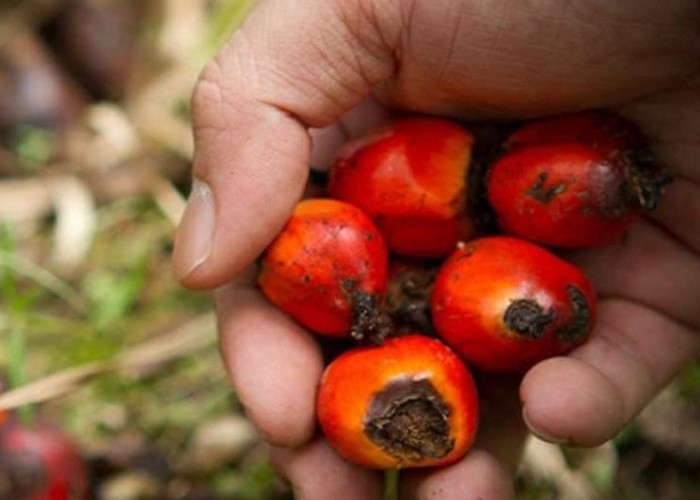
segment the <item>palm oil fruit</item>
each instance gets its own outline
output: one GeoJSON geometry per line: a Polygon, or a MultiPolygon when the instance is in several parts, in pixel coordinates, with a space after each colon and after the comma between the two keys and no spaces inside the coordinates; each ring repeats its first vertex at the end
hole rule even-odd
{"type": "Polygon", "coordinates": [[[534,364],[546,358],[565,353],[587,339],[593,325],[596,309],[596,298],[591,283],[579,269],[536,245],[522,240],[503,236],[495,236],[474,240],[461,246],[443,265],[436,276],[431,303],[432,317],[437,334],[456,350],[468,363],[485,371],[500,372],[522,372],[534,364]]]}
{"type": "Polygon", "coordinates": [[[329,190],[332,197],[346,201],[359,207],[373,219],[381,231],[391,252],[405,257],[432,258],[445,257],[453,251],[457,242],[470,237],[475,230],[467,214],[468,179],[473,141],[471,134],[459,125],[443,119],[419,117],[397,120],[365,137],[349,143],[340,151],[331,173],[329,190]]]}
{"type": "Polygon", "coordinates": [[[531,145],[559,143],[575,143],[596,149],[608,158],[614,158],[620,156],[638,156],[637,161],[652,161],[652,156],[648,149],[647,141],[639,129],[627,119],[610,111],[604,110],[595,110],[552,117],[531,122],[524,124],[509,136],[507,142],[507,147],[513,149],[531,145]]]}
{"type": "Polygon", "coordinates": [[[390,339],[380,346],[363,347],[346,352],[331,363],[323,374],[317,399],[317,414],[325,436],[334,448],[348,460],[365,467],[379,469],[446,465],[462,458],[473,442],[478,424],[478,400],[474,382],[463,362],[447,347],[436,339],[411,334],[390,339]]]}
{"type": "Polygon", "coordinates": [[[6,499],[57,500],[61,499],[84,500],[88,498],[88,472],[77,447],[65,434],[44,421],[36,421],[31,427],[24,424],[18,419],[11,418],[0,430],[0,498],[6,499]]]}
{"type": "Polygon", "coordinates": [[[360,209],[341,201],[325,199],[308,199],[299,203],[286,225],[264,254],[258,279],[260,288],[269,300],[303,326],[316,333],[337,337],[352,336],[358,339],[380,335],[384,327],[378,307],[386,287],[388,256],[383,238],[374,224],[360,209]]]}
{"type": "Polygon", "coordinates": [[[635,126],[621,117],[607,111],[594,111],[543,120],[527,124],[510,136],[507,142],[507,153],[493,164],[488,175],[487,186],[488,201],[496,214],[499,226],[505,232],[542,244],[558,247],[583,248],[605,245],[618,239],[642,211],[655,209],[668,177],[655,163],[645,139],[635,126]]]}

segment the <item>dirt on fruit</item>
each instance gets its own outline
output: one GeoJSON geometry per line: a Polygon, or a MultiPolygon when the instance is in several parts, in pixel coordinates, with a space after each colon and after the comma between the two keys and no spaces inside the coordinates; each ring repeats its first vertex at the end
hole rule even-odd
{"type": "Polygon", "coordinates": [[[436,272],[436,269],[408,268],[400,271],[395,278],[390,281],[385,300],[384,308],[390,316],[398,334],[414,332],[418,332],[430,335],[434,334],[434,329],[431,318],[429,301],[436,272]]]}
{"type": "Polygon", "coordinates": [[[575,342],[580,340],[588,333],[591,316],[590,307],[585,296],[577,286],[569,285],[566,290],[571,304],[572,314],[572,318],[558,329],[556,335],[558,340],[566,342],[575,342]]]}
{"type": "Polygon", "coordinates": [[[375,395],[370,405],[368,416],[365,426],[365,433],[369,439],[391,455],[405,462],[429,459],[442,459],[454,448],[455,440],[449,436],[449,420],[450,409],[433,386],[429,380],[417,380],[403,379],[394,382],[375,395]]]}
{"type": "Polygon", "coordinates": [[[350,333],[351,338],[362,343],[382,344],[385,339],[394,332],[394,325],[390,316],[380,308],[380,301],[378,296],[366,293],[360,289],[351,293],[353,308],[353,312],[352,323],[350,333]]]}
{"type": "Polygon", "coordinates": [[[567,188],[566,184],[562,182],[556,183],[546,188],[545,186],[548,176],[547,172],[543,172],[538,175],[536,180],[526,194],[536,200],[544,204],[548,204],[557,196],[565,192],[567,188]]]}
{"type": "Polygon", "coordinates": [[[537,301],[530,299],[520,299],[512,302],[504,314],[504,321],[507,327],[512,331],[520,335],[534,339],[538,339],[542,337],[547,327],[555,319],[555,310],[552,308],[546,311],[537,301]]]}

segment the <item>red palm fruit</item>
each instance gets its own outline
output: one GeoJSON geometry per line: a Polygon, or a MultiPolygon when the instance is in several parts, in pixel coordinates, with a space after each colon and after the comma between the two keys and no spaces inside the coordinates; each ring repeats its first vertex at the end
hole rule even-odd
{"type": "Polygon", "coordinates": [[[594,148],[610,159],[626,155],[643,156],[642,160],[652,160],[646,139],[638,128],[628,120],[612,112],[605,110],[595,110],[566,115],[534,121],[524,125],[508,137],[507,148],[512,149],[532,145],[559,143],[574,143],[594,148]]]}
{"type": "Polygon", "coordinates": [[[23,500],[81,500],[87,498],[87,472],[76,445],[61,432],[43,421],[36,422],[34,426],[28,427],[13,418],[0,431],[0,498],[23,500]]]}
{"type": "Polygon", "coordinates": [[[478,402],[476,389],[472,377],[463,363],[451,350],[437,340],[418,335],[407,335],[387,340],[383,345],[356,349],[346,352],[330,364],[322,377],[317,400],[317,412],[320,424],[328,441],[345,458],[364,467],[379,469],[445,465],[454,462],[464,455],[473,442],[478,424],[478,402]]]}
{"type": "Polygon", "coordinates": [[[504,372],[521,372],[542,359],[564,353],[585,340],[591,331],[596,311],[596,300],[592,285],[579,269],[532,243],[508,237],[490,237],[472,241],[462,246],[443,264],[435,280],[431,306],[432,317],[437,333],[471,364],[487,371],[504,372]]]}
{"type": "Polygon", "coordinates": [[[543,244],[561,247],[590,247],[604,245],[619,238],[642,210],[651,210],[656,206],[668,177],[654,163],[645,140],[639,131],[627,120],[608,112],[598,111],[560,117],[527,124],[509,138],[507,144],[510,151],[492,165],[488,178],[487,195],[503,231],[543,244]]]}
{"type": "Polygon", "coordinates": [[[368,136],[348,144],[340,151],[331,174],[329,190],[332,197],[347,201],[361,208],[372,217],[384,236],[390,252],[409,257],[434,258],[448,256],[458,242],[471,236],[475,229],[467,215],[467,179],[470,167],[473,138],[465,129],[447,120],[423,117],[398,120],[374,132],[368,136]]]}
{"type": "Polygon", "coordinates": [[[377,310],[386,286],[388,255],[382,236],[369,218],[358,208],[340,201],[324,199],[309,199],[299,203],[285,227],[265,252],[258,280],[260,287],[267,298],[302,325],[315,332],[335,337],[352,336],[358,338],[375,335],[382,327],[377,310]]]}

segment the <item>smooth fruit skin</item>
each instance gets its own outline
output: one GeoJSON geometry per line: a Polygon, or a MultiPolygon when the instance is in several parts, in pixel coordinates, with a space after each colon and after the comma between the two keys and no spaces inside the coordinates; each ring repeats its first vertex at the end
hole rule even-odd
{"type": "Polygon", "coordinates": [[[325,199],[309,199],[299,203],[286,225],[264,254],[258,280],[260,288],[268,299],[302,325],[314,332],[331,336],[341,337],[349,335],[353,317],[353,300],[359,293],[378,299],[385,291],[388,260],[387,250],[382,237],[375,225],[360,209],[341,201],[325,199]]]}
{"type": "Polygon", "coordinates": [[[505,155],[492,166],[488,180],[488,200],[496,213],[499,226],[505,232],[549,246],[581,248],[605,245],[621,237],[628,226],[638,217],[639,209],[626,196],[622,187],[625,182],[625,171],[621,164],[607,160],[602,153],[590,147],[569,143],[557,143],[524,147],[505,155]]]}
{"type": "Polygon", "coordinates": [[[478,426],[478,401],[476,388],[471,375],[461,360],[446,346],[436,339],[414,334],[389,339],[381,346],[358,348],[344,353],[328,366],[322,378],[317,399],[317,415],[325,436],[334,448],[348,460],[365,467],[379,469],[446,465],[461,458],[471,446],[478,426]],[[408,458],[389,453],[369,438],[366,432],[366,426],[374,397],[393,383],[407,381],[428,381],[447,405],[449,412],[447,427],[450,439],[454,440],[452,449],[442,458],[408,458]]]}
{"type": "Polygon", "coordinates": [[[506,154],[492,166],[488,177],[487,196],[503,231],[543,244],[558,247],[580,248],[601,246],[619,239],[641,211],[655,208],[670,177],[655,162],[646,139],[636,126],[624,118],[604,109],[560,116],[527,123],[509,137],[506,143],[506,154]]]}
{"type": "Polygon", "coordinates": [[[443,119],[422,117],[398,120],[374,132],[368,136],[348,144],[339,153],[331,174],[329,189],[331,196],[351,203],[361,208],[372,217],[384,235],[390,252],[408,257],[437,258],[449,255],[458,241],[469,238],[475,230],[467,215],[467,181],[471,160],[473,138],[466,130],[454,123],[443,119]]]}
{"type": "Polygon", "coordinates": [[[431,304],[432,316],[438,335],[454,348],[468,363],[485,371],[500,372],[521,372],[543,359],[565,353],[588,338],[595,320],[596,300],[592,285],[579,269],[532,243],[504,236],[497,236],[475,240],[462,246],[443,264],[436,278],[431,304]]]}
{"type": "Polygon", "coordinates": [[[1,498],[10,498],[18,500],[82,500],[87,498],[87,471],[76,446],[65,434],[43,421],[36,421],[32,427],[25,426],[18,420],[12,419],[0,430],[0,476],[5,476],[3,484],[11,489],[1,498]]]}
{"type": "Polygon", "coordinates": [[[626,119],[616,114],[606,110],[594,110],[549,118],[528,123],[509,136],[506,146],[511,149],[534,145],[561,143],[574,143],[596,149],[611,161],[621,156],[643,152],[648,148],[645,138],[636,126],[626,119]]]}

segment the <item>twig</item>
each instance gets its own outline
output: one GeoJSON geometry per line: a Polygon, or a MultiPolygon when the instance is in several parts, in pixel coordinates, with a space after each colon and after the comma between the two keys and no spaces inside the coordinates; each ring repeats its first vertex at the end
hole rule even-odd
{"type": "Polygon", "coordinates": [[[177,226],[184,212],[186,202],[170,181],[160,175],[154,174],[148,179],[148,188],[159,208],[170,222],[175,226],[177,226]]]}
{"type": "Polygon", "coordinates": [[[50,191],[46,183],[43,179],[17,179],[15,180],[4,180],[0,181],[0,198],[3,202],[0,205],[0,219],[11,221],[22,222],[42,217],[52,209],[52,199],[50,191]]]}
{"type": "Polygon", "coordinates": [[[94,237],[96,221],[96,208],[93,196],[87,185],[81,180],[73,176],[68,176],[64,178],[56,179],[50,183],[50,189],[56,209],[56,222],[54,230],[54,242],[52,259],[55,265],[65,271],[73,270],[80,264],[87,254],[94,237]]]}
{"type": "Polygon", "coordinates": [[[97,363],[91,363],[67,369],[0,395],[0,410],[11,410],[25,405],[39,403],[65,395],[82,387],[96,377],[111,372],[132,369],[142,366],[167,361],[206,347],[215,342],[215,322],[213,314],[206,314],[187,323],[171,333],[148,341],[127,351],[113,360],[97,363]]]}
{"type": "Polygon", "coordinates": [[[186,159],[191,159],[194,147],[191,125],[184,117],[177,116],[174,109],[179,103],[188,102],[204,62],[197,60],[186,64],[177,66],[161,75],[138,95],[129,107],[129,115],[142,136],[155,141],[173,151],[186,159]]]}
{"type": "Polygon", "coordinates": [[[17,274],[25,276],[63,300],[72,308],[77,312],[82,313],[86,311],[88,306],[82,295],[68,284],[47,270],[22,257],[15,253],[9,257],[9,267],[17,274]]]}

